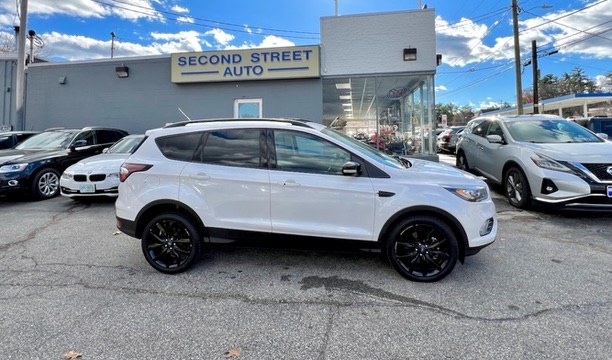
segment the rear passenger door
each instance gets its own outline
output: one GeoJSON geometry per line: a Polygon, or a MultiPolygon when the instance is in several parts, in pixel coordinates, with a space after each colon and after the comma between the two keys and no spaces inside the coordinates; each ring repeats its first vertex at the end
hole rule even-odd
{"type": "Polygon", "coordinates": [[[207,132],[203,132],[198,146],[193,149],[191,160],[186,163],[181,173],[179,199],[193,207],[198,213],[206,226],[212,228],[270,232],[270,182],[265,155],[265,132],[259,129],[226,129],[207,132]]]}
{"type": "Polygon", "coordinates": [[[269,141],[274,144],[275,151],[270,154],[271,162],[270,180],[271,184],[271,215],[272,230],[277,233],[330,237],[359,240],[372,240],[376,197],[371,180],[366,176],[342,176],[342,166],[349,160],[360,162],[352,154],[342,148],[315,135],[292,130],[275,130],[269,141]]]}

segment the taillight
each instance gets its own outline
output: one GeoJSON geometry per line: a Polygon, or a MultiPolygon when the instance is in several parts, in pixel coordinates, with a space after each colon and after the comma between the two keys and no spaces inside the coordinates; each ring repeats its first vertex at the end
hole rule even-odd
{"type": "Polygon", "coordinates": [[[444,134],[443,138],[446,142],[450,142],[450,140],[452,136],[449,134],[445,135],[444,134]]]}
{"type": "Polygon", "coordinates": [[[120,182],[124,182],[132,173],[145,171],[152,167],[152,165],[144,164],[129,163],[125,163],[121,166],[120,170],[120,174],[119,176],[120,182]]]}

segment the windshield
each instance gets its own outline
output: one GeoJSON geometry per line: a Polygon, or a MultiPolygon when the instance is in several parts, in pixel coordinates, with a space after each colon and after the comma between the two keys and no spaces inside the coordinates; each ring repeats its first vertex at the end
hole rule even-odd
{"type": "Polygon", "coordinates": [[[372,160],[379,163],[389,166],[397,168],[405,168],[401,161],[380,151],[379,151],[372,147],[349,136],[335,130],[327,128],[322,130],[323,133],[331,137],[345,145],[350,148],[357,148],[367,155],[368,159],[372,160]]]}
{"type": "Polygon", "coordinates": [[[145,136],[135,136],[133,137],[125,137],[116,142],[115,144],[110,147],[107,153],[127,153],[131,154],[136,148],[140,143],[145,136]]]}
{"type": "Polygon", "coordinates": [[[73,131],[50,131],[35,135],[27,139],[15,147],[15,149],[26,150],[52,149],[67,148],[71,142],[73,138],[78,132],[78,130],[73,131]]]}
{"type": "Polygon", "coordinates": [[[525,120],[523,121],[511,121],[505,123],[513,139],[520,142],[545,143],[574,143],[601,142],[603,141],[591,132],[580,125],[570,121],[564,120],[525,120]]]}

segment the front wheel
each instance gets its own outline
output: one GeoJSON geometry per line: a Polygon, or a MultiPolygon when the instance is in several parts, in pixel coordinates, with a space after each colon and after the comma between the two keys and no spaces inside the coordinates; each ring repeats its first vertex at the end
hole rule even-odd
{"type": "Polygon", "coordinates": [[[395,269],[404,277],[410,280],[420,282],[435,282],[447,276],[453,269],[456,264],[458,256],[458,243],[456,237],[448,225],[438,218],[427,216],[412,216],[400,222],[392,229],[386,243],[385,250],[388,259],[395,269]]]}
{"type": "Polygon", "coordinates": [[[504,178],[504,183],[505,195],[511,205],[518,208],[523,209],[527,208],[529,204],[531,194],[529,184],[523,172],[519,168],[513,167],[508,169],[504,178]]]}
{"type": "Polygon", "coordinates": [[[462,151],[460,151],[456,156],[456,167],[462,170],[466,171],[470,171],[469,165],[468,164],[467,159],[464,152],[462,151]]]}
{"type": "Polygon", "coordinates": [[[32,194],[34,198],[39,199],[48,199],[57,196],[59,193],[60,188],[59,185],[60,179],[60,175],[58,171],[52,168],[48,168],[40,171],[35,177],[32,184],[32,194]]]}
{"type": "Polygon", "coordinates": [[[142,250],[146,260],[152,267],[161,272],[172,274],[183,272],[193,265],[196,261],[200,252],[201,242],[201,238],[198,229],[188,217],[178,213],[171,212],[158,215],[149,222],[144,229],[141,241],[142,250]]]}

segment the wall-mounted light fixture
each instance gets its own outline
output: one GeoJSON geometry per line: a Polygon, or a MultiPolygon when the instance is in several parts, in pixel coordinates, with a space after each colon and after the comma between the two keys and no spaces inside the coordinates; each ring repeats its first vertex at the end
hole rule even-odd
{"type": "Polygon", "coordinates": [[[417,49],[415,48],[404,48],[403,51],[403,60],[406,61],[413,61],[417,60],[417,49]]]}
{"type": "Polygon", "coordinates": [[[120,78],[125,78],[129,77],[129,68],[126,66],[121,66],[115,68],[117,76],[120,78]]]}
{"type": "Polygon", "coordinates": [[[59,84],[63,85],[66,84],[66,76],[60,76],[58,80],[59,84]]]}

